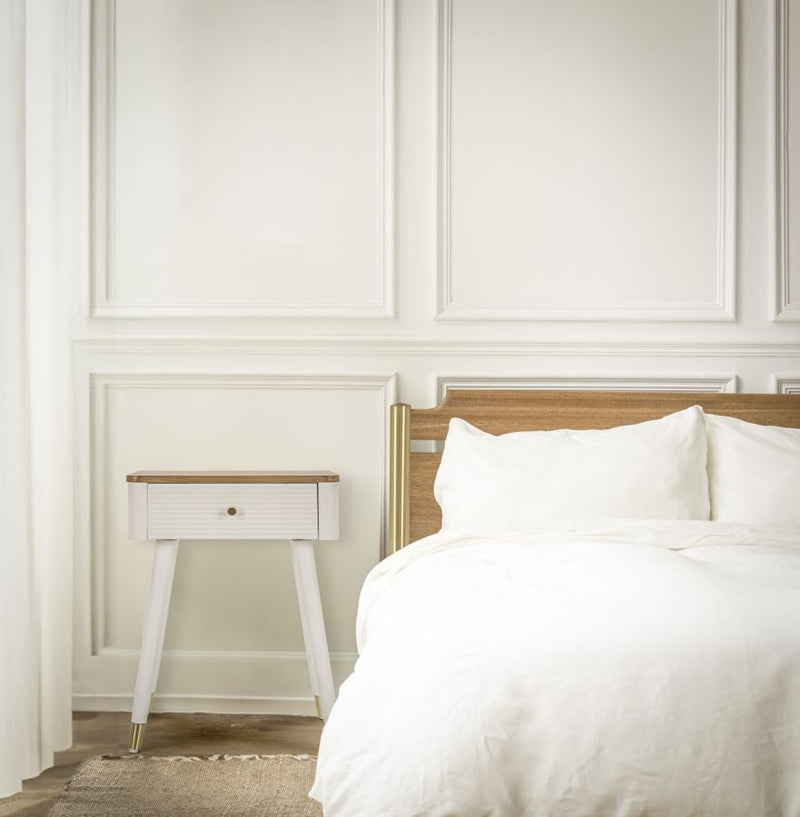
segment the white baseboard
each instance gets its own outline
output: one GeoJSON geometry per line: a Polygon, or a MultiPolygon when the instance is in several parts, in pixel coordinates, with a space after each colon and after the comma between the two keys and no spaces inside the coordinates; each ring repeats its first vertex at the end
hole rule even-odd
{"type": "MultiPolygon", "coordinates": [[[[313,698],[299,697],[258,697],[236,696],[157,694],[152,699],[151,712],[241,714],[265,714],[312,716],[317,715],[313,698]]],[[[73,711],[131,711],[133,694],[99,694],[79,693],[72,696],[73,711]]]]}

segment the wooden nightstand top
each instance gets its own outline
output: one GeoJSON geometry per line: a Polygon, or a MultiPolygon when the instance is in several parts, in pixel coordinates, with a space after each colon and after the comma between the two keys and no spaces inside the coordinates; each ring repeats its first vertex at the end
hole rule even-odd
{"type": "Polygon", "coordinates": [[[273,484],[339,482],[339,475],[330,471],[137,471],[127,475],[127,483],[193,484],[273,484]]]}

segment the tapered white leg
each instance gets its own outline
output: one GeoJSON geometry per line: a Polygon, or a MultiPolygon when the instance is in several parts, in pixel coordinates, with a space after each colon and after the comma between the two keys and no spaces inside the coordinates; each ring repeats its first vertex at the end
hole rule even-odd
{"type": "Polygon", "coordinates": [[[160,607],[161,616],[159,633],[157,643],[157,657],[154,663],[150,688],[150,697],[156,690],[162,656],[168,617],[172,586],[173,586],[175,569],[177,557],[179,540],[160,540],[166,543],[174,543],[166,570],[168,571],[168,576],[163,579],[166,588],[166,601],[160,607]]]}
{"type": "Polygon", "coordinates": [[[143,729],[148,717],[151,696],[155,689],[160,665],[178,549],[179,540],[156,540],[149,601],[144,627],[133,702],[130,752],[137,752],[140,747],[143,729]]]}
{"type": "Polygon", "coordinates": [[[314,544],[309,540],[291,540],[291,551],[305,646],[313,694],[317,700],[320,717],[327,720],[335,699],[335,693],[318,584],[314,555],[314,544]]]}

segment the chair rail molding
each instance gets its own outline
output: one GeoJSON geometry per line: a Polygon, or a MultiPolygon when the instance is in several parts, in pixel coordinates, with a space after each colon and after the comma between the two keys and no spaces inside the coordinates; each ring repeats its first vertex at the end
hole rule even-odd
{"type": "Polygon", "coordinates": [[[608,340],[586,341],[531,340],[506,338],[460,338],[413,335],[369,336],[344,335],[290,336],[243,336],[174,335],[170,336],[86,337],[74,340],[75,353],[103,353],[128,356],[169,354],[189,357],[242,355],[256,356],[268,353],[299,357],[311,355],[352,356],[426,356],[489,357],[493,356],[621,358],[795,358],[800,357],[800,341],[774,341],[754,340],[712,341],[707,340],[633,341],[608,340]]]}

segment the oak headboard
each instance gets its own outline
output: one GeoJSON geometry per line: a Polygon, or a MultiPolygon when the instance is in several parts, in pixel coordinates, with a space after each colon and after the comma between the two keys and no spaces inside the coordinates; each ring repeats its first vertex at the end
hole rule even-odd
{"type": "Polygon", "coordinates": [[[441,441],[445,439],[450,418],[459,417],[487,432],[498,434],[515,431],[569,429],[600,429],[652,420],[697,404],[707,412],[735,417],[758,424],[800,428],[800,395],[673,392],[624,392],[449,389],[441,403],[432,409],[414,409],[403,403],[392,405],[390,417],[389,543],[390,554],[413,541],[438,531],[441,526],[441,511],[433,496],[433,484],[442,453],[411,452],[411,441],[441,441]]]}

